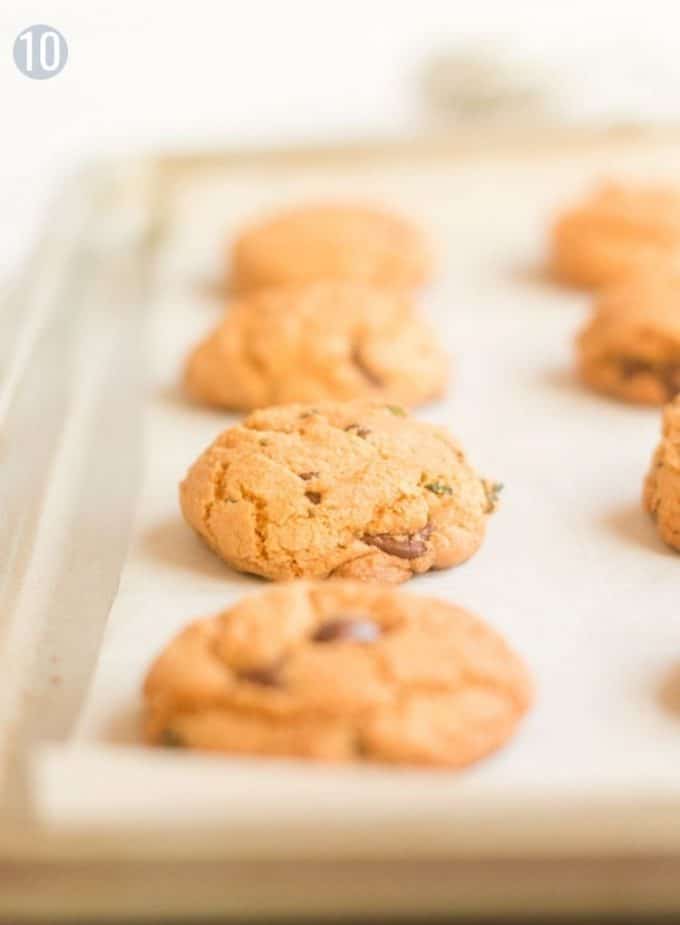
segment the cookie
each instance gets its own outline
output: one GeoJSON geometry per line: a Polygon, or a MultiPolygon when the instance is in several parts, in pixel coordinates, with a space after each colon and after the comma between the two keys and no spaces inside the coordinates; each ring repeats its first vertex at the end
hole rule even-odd
{"type": "Polygon", "coordinates": [[[649,268],[680,257],[680,191],[671,188],[608,184],[597,189],[587,201],[562,215],[555,224],[552,234],[552,269],[557,278],[569,284],[589,288],[597,288],[619,281],[635,270],[649,268]]]}
{"type": "Polygon", "coordinates": [[[411,288],[422,285],[430,276],[432,264],[430,247],[420,230],[406,219],[382,209],[359,205],[319,204],[289,209],[264,220],[244,231],[236,240],[233,247],[231,267],[231,284],[234,290],[241,291],[278,284],[307,282],[326,278],[359,280],[386,287],[411,288]]]}
{"type": "Polygon", "coordinates": [[[644,487],[644,504],[655,520],[661,537],[670,546],[680,552],[680,396],[664,409],[662,439],[655,453],[644,487]]]}
{"type": "Polygon", "coordinates": [[[591,319],[578,338],[577,345],[581,375],[585,382],[596,390],[629,402],[654,405],[666,403],[680,391],[680,275],[644,273],[631,278],[626,282],[602,293],[591,319]]]}
{"type": "Polygon", "coordinates": [[[374,397],[413,406],[442,394],[447,378],[447,357],[423,319],[414,312],[411,296],[400,291],[381,289],[368,284],[341,280],[329,280],[259,290],[235,300],[217,329],[198,345],[189,357],[185,372],[185,385],[191,397],[200,402],[227,408],[248,410],[275,404],[374,397]]]}
{"type": "Polygon", "coordinates": [[[494,510],[499,486],[480,479],[448,432],[408,416],[401,407],[368,401],[281,406],[257,411],[240,424],[223,432],[193,465],[179,489],[183,516],[214,551],[236,569],[274,579],[340,577],[399,583],[417,573],[454,566],[472,557],[482,542],[488,515],[494,510]]]}
{"type": "Polygon", "coordinates": [[[477,761],[506,743],[532,700],[532,686],[525,666],[497,633],[478,618],[452,604],[379,586],[346,581],[316,582],[299,581],[275,587],[245,599],[215,617],[194,622],[176,637],[153,664],[144,686],[147,740],[154,744],[250,755],[283,756],[330,761],[368,761],[458,767],[477,761]]]}

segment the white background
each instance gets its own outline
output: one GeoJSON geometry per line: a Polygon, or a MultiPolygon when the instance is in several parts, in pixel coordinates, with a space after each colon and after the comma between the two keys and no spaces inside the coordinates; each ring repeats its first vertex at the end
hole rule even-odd
{"type": "Polygon", "coordinates": [[[189,147],[207,143],[226,145],[396,133],[422,126],[422,107],[418,79],[423,59],[434,50],[469,41],[492,40],[520,59],[554,70],[565,83],[570,111],[593,117],[607,111],[623,119],[635,114],[673,116],[680,105],[677,81],[680,13],[676,0],[634,3],[576,0],[567,4],[550,0],[478,0],[474,3],[451,0],[332,0],[120,0],[111,3],[100,0],[5,0],[0,6],[0,98],[2,102],[0,165],[0,278],[14,268],[38,226],[48,190],[74,165],[93,154],[162,144],[189,147]],[[71,55],[63,73],[48,81],[31,81],[17,72],[12,57],[13,41],[21,30],[38,21],[57,27],[67,39],[71,55]]]}

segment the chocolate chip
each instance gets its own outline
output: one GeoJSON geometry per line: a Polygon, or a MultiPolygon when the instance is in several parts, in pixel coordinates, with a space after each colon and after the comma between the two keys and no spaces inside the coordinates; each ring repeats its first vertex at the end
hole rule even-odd
{"type": "Polygon", "coordinates": [[[166,747],[173,748],[184,747],[185,743],[181,736],[176,731],[169,727],[163,729],[160,735],[160,744],[166,747]]]}
{"type": "Polygon", "coordinates": [[[680,363],[669,363],[664,366],[663,380],[669,395],[670,399],[674,398],[676,394],[680,393],[680,363]]]}
{"type": "Polygon", "coordinates": [[[429,524],[417,533],[400,535],[384,534],[364,535],[361,540],[367,544],[378,548],[389,555],[408,560],[415,559],[426,553],[427,549],[427,540],[432,532],[432,526],[429,524]]]}
{"type": "Polygon", "coordinates": [[[431,492],[439,496],[446,495],[453,495],[453,490],[449,485],[440,481],[436,481],[425,484],[425,488],[431,492]]]}
{"type": "Polygon", "coordinates": [[[240,679],[254,684],[269,687],[277,687],[281,686],[280,665],[274,665],[272,666],[249,669],[239,673],[240,679]]]}
{"type": "Polygon", "coordinates": [[[621,374],[624,379],[630,379],[642,373],[652,373],[654,368],[652,363],[635,357],[623,357],[618,361],[621,374]]]}
{"type": "Polygon", "coordinates": [[[351,359],[353,363],[367,382],[376,387],[380,387],[384,385],[383,379],[372,369],[367,365],[358,347],[354,347],[351,354],[351,359]]]}
{"type": "Polygon", "coordinates": [[[345,428],[345,432],[354,432],[359,438],[365,439],[372,432],[368,429],[360,426],[359,424],[354,423],[345,428]]]}
{"type": "Polygon", "coordinates": [[[312,504],[318,505],[321,501],[322,497],[321,493],[314,491],[308,491],[304,494],[312,504]]]}
{"type": "Polygon", "coordinates": [[[345,641],[364,643],[371,643],[378,639],[381,634],[381,629],[378,624],[366,617],[350,616],[342,616],[327,621],[321,624],[311,637],[314,642],[323,643],[345,641]]]}
{"type": "Polygon", "coordinates": [[[640,374],[654,375],[664,386],[670,399],[680,392],[680,362],[656,362],[633,357],[622,357],[618,362],[620,372],[623,378],[629,380],[640,374]]]}
{"type": "Polygon", "coordinates": [[[368,743],[365,737],[360,730],[356,730],[354,734],[353,749],[354,755],[358,758],[366,758],[370,756],[371,751],[368,743]]]}
{"type": "Polygon", "coordinates": [[[299,478],[306,480],[310,480],[319,476],[319,471],[310,471],[308,472],[299,473],[299,478]]]}

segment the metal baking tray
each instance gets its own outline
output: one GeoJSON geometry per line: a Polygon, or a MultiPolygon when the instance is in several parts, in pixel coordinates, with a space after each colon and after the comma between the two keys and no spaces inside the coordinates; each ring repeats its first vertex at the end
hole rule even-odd
{"type": "Polygon", "coordinates": [[[587,315],[589,296],[555,288],[542,272],[545,230],[553,212],[602,175],[679,180],[680,136],[676,131],[544,132],[533,136],[476,135],[327,149],[171,155],[101,163],[75,176],[56,201],[42,243],[3,304],[0,358],[0,764],[0,918],[160,920],[165,917],[429,914],[634,913],[680,911],[680,719],[676,681],[680,659],[679,560],[663,546],[639,505],[642,480],[659,432],[659,411],[619,405],[585,392],[570,372],[573,335],[587,315]],[[139,686],[152,656],[187,620],[213,612],[262,583],[229,570],[198,542],[179,517],[175,486],[196,454],[234,417],[189,406],[177,385],[183,354],[221,312],[219,291],[230,235],[253,214],[292,201],[332,197],[379,200],[406,211],[429,229],[440,251],[440,274],[420,299],[456,364],[449,398],[418,413],[446,425],[461,439],[479,470],[507,486],[481,552],[465,567],[412,580],[409,590],[444,596],[482,614],[524,654],[537,678],[538,702],[514,741],[497,756],[462,773],[368,767],[344,768],[178,754],[144,748],[139,741],[139,686]]]}

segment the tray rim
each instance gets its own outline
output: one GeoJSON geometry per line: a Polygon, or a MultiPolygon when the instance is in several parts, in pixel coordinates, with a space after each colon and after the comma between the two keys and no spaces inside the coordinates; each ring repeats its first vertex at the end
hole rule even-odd
{"type": "Polygon", "coordinates": [[[445,160],[481,157],[485,159],[528,158],[542,158],[551,153],[564,154],[622,147],[643,147],[654,144],[680,144],[680,122],[666,125],[616,124],[605,126],[583,125],[567,126],[555,123],[516,128],[461,128],[454,130],[337,141],[226,147],[168,148],[151,156],[148,160],[163,180],[196,169],[286,166],[333,166],[377,160],[445,160]]]}

